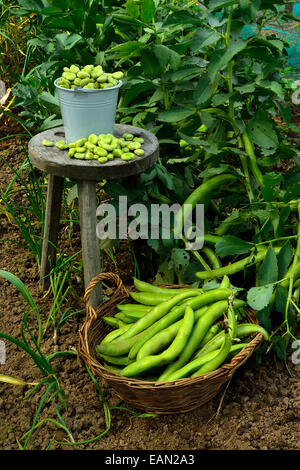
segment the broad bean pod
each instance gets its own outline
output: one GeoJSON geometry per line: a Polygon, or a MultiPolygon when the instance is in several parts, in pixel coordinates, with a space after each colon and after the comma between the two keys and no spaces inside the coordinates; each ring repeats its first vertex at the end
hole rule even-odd
{"type": "Polygon", "coordinates": [[[154,368],[159,367],[172,361],[178,356],[185,347],[193,327],[194,321],[194,313],[192,307],[186,306],[183,321],[174,340],[168,348],[158,355],[148,356],[141,359],[130,364],[122,370],[121,375],[127,377],[131,377],[138,376],[154,368]]]}

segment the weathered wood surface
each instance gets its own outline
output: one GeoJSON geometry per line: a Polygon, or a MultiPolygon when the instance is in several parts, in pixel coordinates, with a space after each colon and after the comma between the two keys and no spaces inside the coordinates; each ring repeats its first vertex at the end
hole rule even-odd
{"type": "Polygon", "coordinates": [[[42,289],[47,289],[50,283],[49,274],[51,270],[56,264],[56,255],[57,251],[56,248],[58,240],[60,215],[61,210],[62,190],[63,192],[64,179],[53,175],[49,175],[48,180],[47,199],[45,217],[43,238],[42,251],[40,275],[40,284],[42,289]]]}
{"type": "MultiPolygon", "coordinates": [[[[100,251],[99,240],[96,235],[96,212],[97,208],[96,193],[96,183],[92,181],[78,181],[78,193],[80,217],[81,237],[82,252],[84,275],[84,279],[85,289],[89,284],[90,280],[101,272],[100,251]]],[[[95,308],[101,303],[102,299],[101,285],[99,283],[91,292],[90,302],[93,308],[95,308]]]]}
{"type": "Polygon", "coordinates": [[[119,157],[100,165],[99,161],[87,160],[79,160],[68,157],[68,151],[59,150],[56,146],[50,147],[46,147],[41,143],[45,139],[55,142],[64,139],[64,127],[54,128],[40,133],[34,136],[29,142],[28,150],[31,163],[36,167],[48,173],[73,180],[98,181],[105,179],[121,178],[141,173],[151,167],[157,161],[159,154],[159,144],[157,138],[150,132],[138,127],[127,125],[115,124],[114,136],[118,137],[127,132],[144,139],[144,143],[142,147],[145,153],[142,157],[136,156],[135,160],[127,161],[123,161],[119,157]]]}

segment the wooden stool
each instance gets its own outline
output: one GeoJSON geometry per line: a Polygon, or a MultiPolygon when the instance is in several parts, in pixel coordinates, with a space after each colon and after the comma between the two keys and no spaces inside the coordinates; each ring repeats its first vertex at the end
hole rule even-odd
{"type": "MultiPolygon", "coordinates": [[[[93,277],[101,272],[99,242],[96,235],[96,183],[104,179],[123,178],[141,173],[149,168],[157,161],[159,153],[159,146],[158,141],[154,135],[148,131],[134,126],[115,124],[114,135],[118,137],[125,133],[129,133],[144,139],[143,149],[145,153],[142,157],[136,156],[135,160],[127,161],[117,158],[102,164],[94,160],[80,160],[68,157],[68,151],[59,150],[56,146],[46,147],[41,143],[45,139],[56,142],[65,138],[64,127],[53,128],[35,135],[29,142],[29,157],[32,165],[48,174],[48,185],[40,275],[40,283],[43,290],[49,287],[49,274],[51,269],[56,263],[56,247],[58,240],[59,225],[64,178],[68,178],[77,182],[79,203],[81,238],[85,289],[93,277]]],[[[95,308],[102,300],[101,285],[99,288],[95,288],[92,294],[91,304],[95,308]]]]}

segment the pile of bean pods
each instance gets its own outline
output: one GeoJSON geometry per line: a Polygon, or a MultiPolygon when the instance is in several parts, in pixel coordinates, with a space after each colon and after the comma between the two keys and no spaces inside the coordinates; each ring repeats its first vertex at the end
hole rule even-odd
{"type": "Polygon", "coordinates": [[[269,333],[260,325],[246,322],[244,309],[246,302],[236,297],[236,291],[232,288],[228,277],[224,276],[219,288],[204,291],[200,288],[168,288],[155,286],[149,283],[134,279],[134,284],[137,291],[130,294],[135,303],[117,304],[118,311],[113,317],[102,317],[102,320],[113,328],[95,348],[96,354],[105,368],[125,377],[149,381],[169,381],[190,377],[196,377],[215,370],[228,361],[249,342],[253,333],[261,333],[265,340],[269,340],[269,333]]]}
{"type": "Polygon", "coordinates": [[[140,137],[135,137],[129,133],[124,133],[121,137],[117,138],[111,134],[102,134],[98,135],[94,134],[90,134],[87,138],[82,138],[74,142],[67,144],[63,139],[54,144],[52,141],[46,140],[42,142],[44,146],[55,146],[61,150],[65,150],[68,149],[68,156],[71,158],[91,160],[95,160],[102,164],[115,158],[120,158],[125,161],[133,160],[136,156],[140,157],[144,155],[144,151],[142,148],[142,144],[144,143],[144,139],[140,137]]]}
{"type": "Polygon", "coordinates": [[[95,65],[87,65],[81,68],[76,65],[72,65],[69,67],[64,67],[62,75],[58,80],[57,83],[60,87],[73,90],[77,88],[92,89],[102,89],[111,88],[118,85],[120,80],[122,79],[124,75],[122,71],[118,71],[111,73],[105,73],[101,65],[93,66],[95,65]]]}

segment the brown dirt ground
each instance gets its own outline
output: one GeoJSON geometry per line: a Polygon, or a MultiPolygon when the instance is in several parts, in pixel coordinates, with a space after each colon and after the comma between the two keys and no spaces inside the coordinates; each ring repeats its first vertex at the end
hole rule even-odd
{"type": "MultiPolygon", "coordinates": [[[[227,389],[222,391],[212,400],[200,408],[186,414],[137,417],[125,410],[111,410],[111,428],[106,435],[92,443],[75,447],[70,447],[53,443],[49,449],[126,450],[293,450],[300,450],[300,365],[295,366],[289,359],[285,365],[271,354],[263,356],[262,364],[258,365],[254,356],[235,373],[227,389]]],[[[90,439],[104,432],[106,428],[104,411],[101,400],[92,381],[83,366],[77,360],[76,356],[57,358],[53,361],[61,386],[65,392],[68,408],[61,413],[76,442],[90,439]]],[[[52,303],[51,295],[45,296],[38,288],[38,269],[30,250],[17,244],[22,241],[18,228],[7,218],[0,204],[0,238],[1,268],[13,273],[25,283],[38,305],[44,322],[52,303]]],[[[31,386],[15,386],[0,382],[0,450],[16,450],[21,436],[30,429],[44,388],[24,400],[25,395],[31,390],[31,386]]],[[[25,304],[17,290],[6,281],[0,279],[0,331],[19,339],[25,304]]],[[[0,373],[28,381],[37,381],[42,377],[29,356],[12,343],[6,342],[6,363],[0,366],[0,373]]],[[[40,346],[46,355],[78,346],[78,330],[84,318],[83,312],[59,330],[57,345],[53,343],[51,328],[40,346]]],[[[32,436],[28,448],[35,450],[46,449],[53,437],[60,442],[68,441],[66,433],[47,420],[32,436]]],[[[127,246],[123,244],[117,252],[119,272],[109,258],[105,258],[105,270],[119,273],[125,283],[130,283],[133,272],[133,261],[127,246]]],[[[0,149],[2,154],[17,169],[25,157],[20,140],[13,139],[5,142],[0,149]]],[[[71,247],[68,240],[67,224],[62,224],[61,247],[69,254],[75,253],[80,246],[79,229],[75,223],[71,247]]],[[[105,384],[99,381],[109,407],[119,404],[117,394],[105,384]]],[[[0,162],[0,187],[5,188],[13,175],[7,166],[0,162]]],[[[57,419],[54,400],[44,406],[40,419],[57,419]]],[[[75,276],[72,282],[81,299],[83,294],[82,278],[75,276]]],[[[70,297],[66,305],[76,309],[84,308],[82,302],[70,297]]],[[[7,133],[18,132],[16,125],[9,122],[6,128],[7,133]]]]}

